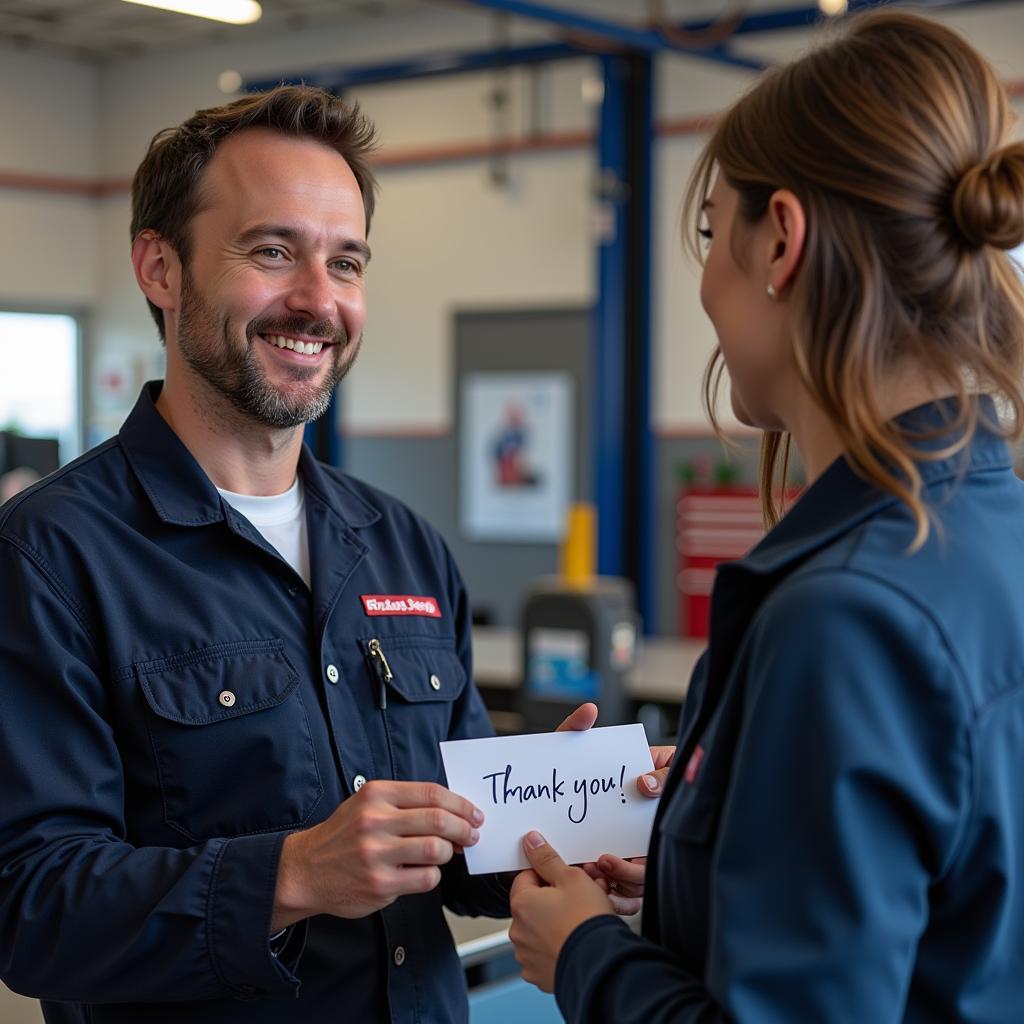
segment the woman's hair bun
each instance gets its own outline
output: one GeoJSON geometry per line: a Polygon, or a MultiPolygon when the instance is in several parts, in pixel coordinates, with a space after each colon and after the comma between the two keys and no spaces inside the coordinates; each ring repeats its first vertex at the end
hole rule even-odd
{"type": "Polygon", "coordinates": [[[969,168],[962,176],[954,191],[952,202],[952,217],[958,233],[968,247],[979,248],[988,245],[1005,250],[1012,249],[1024,242],[1024,142],[1016,142],[995,151],[985,160],[969,168]]]}

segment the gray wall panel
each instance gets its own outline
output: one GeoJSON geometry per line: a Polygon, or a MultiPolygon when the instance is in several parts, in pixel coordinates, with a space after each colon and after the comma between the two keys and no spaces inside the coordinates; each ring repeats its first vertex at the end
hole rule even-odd
{"type": "MultiPolygon", "coordinates": [[[[474,605],[491,610],[496,624],[515,625],[523,587],[532,577],[557,571],[557,548],[552,545],[503,544],[470,542],[461,535],[458,524],[457,453],[454,436],[425,438],[347,438],[345,446],[348,471],[403,500],[435,526],[447,540],[466,579],[474,605]]],[[[662,438],[657,445],[658,480],[656,553],[658,610],[656,633],[676,634],[678,621],[678,600],[676,592],[675,507],[678,486],[677,469],[680,464],[700,457],[713,463],[721,457],[721,445],[713,438],[662,438]]],[[[746,450],[733,455],[742,482],[756,481],[757,453],[748,441],[746,450]]]]}
{"type": "MultiPolygon", "coordinates": [[[[583,309],[549,309],[545,310],[465,311],[454,314],[453,325],[456,380],[453,388],[452,435],[439,437],[353,437],[344,442],[346,469],[406,502],[436,527],[447,540],[466,579],[474,606],[486,610],[497,625],[516,625],[523,592],[531,579],[558,571],[558,547],[553,544],[478,542],[463,537],[459,522],[459,383],[466,372],[519,372],[568,371],[576,382],[575,499],[591,499],[591,460],[589,392],[590,314],[583,309]]],[[[656,442],[656,535],[657,634],[675,634],[678,628],[677,565],[675,525],[679,465],[699,459],[712,467],[724,458],[721,442],[712,437],[663,437],[656,442]]],[[[747,440],[744,448],[729,455],[741,483],[757,482],[757,441],[747,440]]]]}

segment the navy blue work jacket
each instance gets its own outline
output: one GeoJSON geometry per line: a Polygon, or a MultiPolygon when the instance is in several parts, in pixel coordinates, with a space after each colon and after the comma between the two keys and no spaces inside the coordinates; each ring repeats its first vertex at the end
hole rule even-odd
{"type": "Polygon", "coordinates": [[[318,916],[293,928],[277,956],[268,943],[278,857],[286,833],[322,821],[367,779],[444,780],[438,741],[491,734],[490,720],[471,680],[470,617],[465,587],[441,538],[400,503],[317,462],[304,448],[301,458],[312,571],[312,592],[245,518],[228,505],[154,407],[160,384],[150,384],[118,435],[5,505],[0,520],[0,972],[11,989],[43,999],[47,1021],[115,1022],[460,1021],[467,1019],[465,979],[441,910],[507,916],[507,890],[492,876],[470,877],[460,856],[444,868],[441,887],[357,921],[318,916]],[[368,614],[370,596],[432,598],[439,614],[368,614]],[[393,672],[384,700],[368,642],[378,638],[393,672]]]}
{"type": "MultiPolygon", "coordinates": [[[[643,935],[638,937],[609,915],[588,920],[570,935],[557,964],[556,995],[569,1022],[689,1024],[734,1020],[745,1024],[883,1024],[896,1021],[1019,1024],[1024,1020],[1024,485],[1014,476],[1004,441],[982,429],[966,457],[919,464],[933,516],[930,537],[917,553],[907,554],[915,529],[905,506],[856,477],[843,458],[832,464],[750,556],[721,568],[713,591],[710,640],[686,701],[676,757],[656,819],[647,872],[643,935]]],[[[942,425],[945,403],[913,410],[907,421],[919,426],[942,425]]]]}

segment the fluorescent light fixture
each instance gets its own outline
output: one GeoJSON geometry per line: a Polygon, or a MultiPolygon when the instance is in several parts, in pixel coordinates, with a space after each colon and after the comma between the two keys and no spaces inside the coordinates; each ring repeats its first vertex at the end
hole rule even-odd
{"type": "Polygon", "coordinates": [[[124,0],[124,2],[233,24],[250,24],[259,20],[262,14],[262,8],[256,0],[124,0]]]}

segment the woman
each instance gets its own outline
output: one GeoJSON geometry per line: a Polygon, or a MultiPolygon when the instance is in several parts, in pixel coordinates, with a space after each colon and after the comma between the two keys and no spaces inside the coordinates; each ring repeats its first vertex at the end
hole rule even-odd
{"type": "Polygon", "coordinates": [[[764,78],[720,120],[700,160],[689,192],[687,219],[708,241],[700,296],[718,336],[738,418],[765,431],[761,489],[772,531],[749,556],[720,570],[714,592],[709,650],[695,673],[649,851],[642,937],[614,918],[599,887],[531,832],[524,844],[534,866],[513,887],[513,938],[526,979],[551,990],[569,1021],[881,1022],[950,1020],[992,1023],[1024,1021],[1024,487],[1013,474],[1006,441],[1024,428],[1024,295],[1006,251],[1024,241],[1024,144],[1011,142],[1012,114],[992,71],[958,35],[918,16],[884,12],[853,19],[843,37],[764,78]],[[771,494],[792,439],[810,485],[781,522],[771,494]]]}

